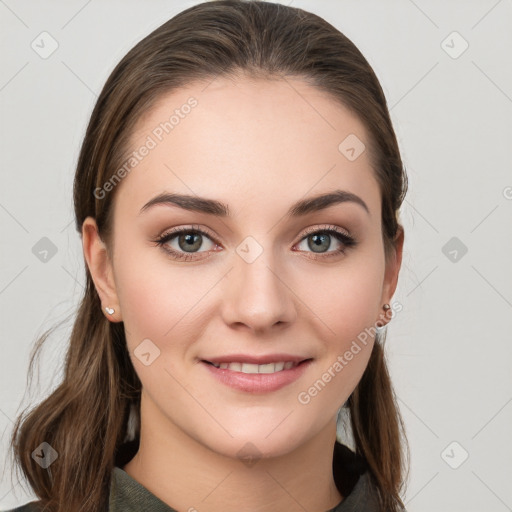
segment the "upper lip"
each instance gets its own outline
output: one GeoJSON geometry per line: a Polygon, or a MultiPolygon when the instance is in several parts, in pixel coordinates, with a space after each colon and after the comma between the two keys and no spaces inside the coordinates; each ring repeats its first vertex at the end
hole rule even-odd
{"type": "Polygon", "coordinates": [[[288,362],[299,363],[308,359],[312,359],[312,358],[288,354],[282,353],[272,354],[258,356],[254,356],[245,354],[234,354],[208,358],[202,360],[208,362],[217,364],[224,363],[231,363],[235,362],[261,365],[276,362],[288,362]]]}

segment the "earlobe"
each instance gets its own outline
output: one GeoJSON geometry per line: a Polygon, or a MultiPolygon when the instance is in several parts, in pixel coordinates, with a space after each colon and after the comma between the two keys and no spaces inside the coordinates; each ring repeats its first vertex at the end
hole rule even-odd
{"type": "Polygon", "coordinates": [[[383,285],[382,304],[388,305],[383,314],[381,313],[377,322],[383,326],[387,324],[391,319],[389,316],[389,303],[395,292],[397,286],[399,274],[401,266],[404,240],[404,231],[403,226],[399,225],[397,233],[395,237],[394,244],[395,249],[393,255],[386,264],[385,276],[383,285]]]}
{"type": "Polygon", "coordinates": [[[105,244],[99,234],[95,219],[91,217],[87,217],[84,221],[82,227],[82,241],[84,257],[102,305],[103,312],[110,321],[122,321],[113,273],[112,264],[105,244]]]}

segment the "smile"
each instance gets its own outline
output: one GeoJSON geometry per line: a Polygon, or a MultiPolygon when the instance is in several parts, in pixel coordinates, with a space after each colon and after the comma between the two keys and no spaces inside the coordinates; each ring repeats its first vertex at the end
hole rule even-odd
{"type": "Polygon", "coordinates": [[[285,370],[289,370],[301,363],[291,362],[293,361],[279,362],[264,364],[256,364],[236,362],[226,363],[209,363],[218,368],[250,374],[266,373],[266,374],[279,372],[285,370]]]}
{"type": "Polygon", "coordinates": [[[311,364],[314,359],[310,358],[306,360],[266,362],[259,364],[252,362],[239,362],[235,361],[231,362],[223,361],[211,362],[213,361],[202,360],[203,367],[207,369],[212,377],[217,381],[226,386],[242,392],[249,393],[263,394],[276,391],[290,384],[299,379],[311,364]]]}

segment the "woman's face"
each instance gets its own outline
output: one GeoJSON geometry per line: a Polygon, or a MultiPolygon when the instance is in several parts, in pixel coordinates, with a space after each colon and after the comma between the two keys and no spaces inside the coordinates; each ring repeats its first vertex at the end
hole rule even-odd
{"type": "Polygon", "coordinates": [[[209,84],[196,84],[164,96],[140,122],[132,137],[133,167],[115,188],[112,275],[112,289],[101,288],[102,304],[117,309],[112,319],[124,322],[129,352],[143,387],[143,421],[165,434],[177,430],[216,452],[236,458],[247,442],[264,456],[284,454],[316,436],[335,431],[335,414],[357,385],[368,362],[374,337],[361,335],[374,327],[395,289],[398,267],[386,270],[382,236],[380,192],[370,164],[368,135],[359,119],[324,94],[299,80],[216,79],[209,84]],[[163,194],[189,196],[172,202],[150,202],[163,194]],[[238,364],[216,369],[221,360],[238,364]],[[316,199],[325,194],[335,194],[328,200],[316,199]]]}

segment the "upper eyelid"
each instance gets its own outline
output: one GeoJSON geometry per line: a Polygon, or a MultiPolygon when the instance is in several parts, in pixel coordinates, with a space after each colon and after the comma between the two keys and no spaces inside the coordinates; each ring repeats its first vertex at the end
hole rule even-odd
{"type": "Polygon", "coordinates": [[[342,234],[346,235],[348,237],[353,237],[347,229],[332,225],[324,224],[325,225],[307,227],[303,232],[301,240],[306,236],[318,232],[329,231],[333,231],[342,234]]]}

